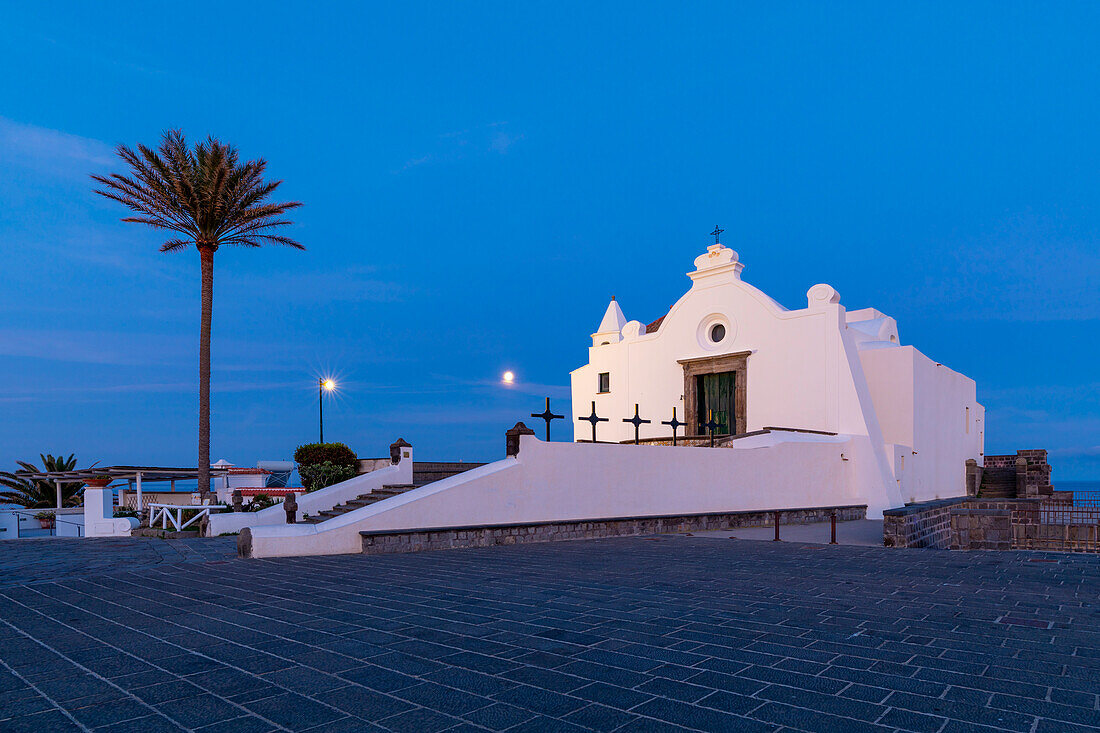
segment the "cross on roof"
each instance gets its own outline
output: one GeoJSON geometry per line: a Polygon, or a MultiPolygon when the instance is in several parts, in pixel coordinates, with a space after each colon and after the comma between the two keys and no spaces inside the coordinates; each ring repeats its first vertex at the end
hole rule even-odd
{"type": "Polygon", "coordinates": [[[551,411],[550,404],[550,397],[545,397],[545,409],[543,413],[532,413],[530,417],[540,418],[544,420],[546,424],[546,441],[550,442],[550,431],[551,421],[554,419],[563,419],[564,415],[555,414],[551,411]]]}
{"type": "Polygon", "coordinates": [[[634,443],[638,444],[640,439],[639,436],[639,429],[641,424],[648,424],[652,422],[651,420],[641,419],[639,415],[639,406],[636,402],[634,417],[623,419],[623,422],[633,424],[635,431],[635,438],[634,443]]]}
{"type": "Polygon", "coordinates": [[[719,244],[719,238],[720,234],[724,232],[724,229],[719,228],[717,224],[714,229],[710,234],[715,237],[715,244],[719,244]]]}
{"type": "Polygon", "coordinates": [[[677,431],[679,427],[687,424],[678,420],[677,417],[676,406],[673,410],[672,420],[668,421],[662,421],[661,424],[669,425],[673,431],[673,445],[677,445],[677,431]]]}
{"type": "Polygon", "coordinates": [[[596,437],[596,431],[597,423],[609,421],[609,418],[601,418],[597,416],[595,409],[595,401],[592,401],[591,406],[592,410],[590,416],[584,417],[577,417],[577,421],[587,421],[591,423],[592,429],[592,441],[593,443],[597,442],[596,437]]]}

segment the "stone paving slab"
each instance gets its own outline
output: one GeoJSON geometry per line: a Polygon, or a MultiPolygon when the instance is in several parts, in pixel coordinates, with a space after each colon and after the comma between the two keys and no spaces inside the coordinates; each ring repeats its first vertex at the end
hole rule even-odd
{"type": "Polygon", "coordinates": [[[804,731],[976,733],[1076,733],[1100,728],[1100,557],[1018,552],[963,553],[662,536],[567,542],[401,555],[320,557],[243,561],[166,561],[43,582],[33,562],[26,583],[0,588],[0,731],[418,731],[804,731]]]}
{"type": "Polygon", "coordinates": [[[21,539],[0,541],[0,587],[72,577],[101,574],[168,563],[207,562],[237,558],[235,537],[170,539],[166,540],[151,538],[51,538],[21,539]]]}

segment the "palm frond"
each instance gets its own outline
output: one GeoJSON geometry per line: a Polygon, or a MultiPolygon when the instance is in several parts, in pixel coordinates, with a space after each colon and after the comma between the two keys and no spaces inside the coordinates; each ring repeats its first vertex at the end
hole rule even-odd
{"type": "Polygon", "coordinates": [[[115,151],[128,169],[125,174],[93,175],[92,179],[100,185],[93,192],[128,207],[134,213],[121,221],[142,224],[177,234],[161,246],[161,251],[175,251],[191,246],[215,250],[223,245],[255,247],[271,244],[304,249],[301,243],[273,231],[293,224],[284,214],[303,205],[300,201],[273,202],[269,199],[283,181],[264,181],[267,162],[261,158],[241,163],[238,149],[211,136],[191,146],[180,130],[166,130],[156,149],[140,144],[134,147],[119,145],[115,151]]]}

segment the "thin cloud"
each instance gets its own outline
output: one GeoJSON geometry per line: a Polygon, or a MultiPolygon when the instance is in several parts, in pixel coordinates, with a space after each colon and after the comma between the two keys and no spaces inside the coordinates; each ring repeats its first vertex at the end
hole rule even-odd
{"type": "Polygon", "coordinates": [[[141,365],[155,363],[173,362],[185,356],[189,356],[191,352],[182,347],[177,337],[155,334],[126,334],[111,332],[60,330],[51,331],[7,328],[0,330],[0,352],[1,356],[36,358],[57,361],[113,365],[141,365]]]}
{"type": "MultiPolygon", "coordinates": [[[[78,402],[82,396],[88,398],[100,395],[109,395],[122,393],[131,394],[153,394],[190,393],[196,391],[198,382],[164,382],[162,383],[124,383],[94,386],[71,386],[37,387],[32,390],[20,388],[0,390],[0,402],[32,402],[48,400],[52,397],[64,398],[65,402],[78,402]]],[[[233,393],[275,391],[283,391],[301,386],[301,381],[285,382],[229,381],[225,382],[214,380],[210,390],[215,393],[233,393]]]]}
{"type": "Polygon", "coordinates": [[[1100,445],[1095,446],[1075,447],[1063,447],[1050,450],[1047,452],[1053,457],[1100,457],[1100,445]]]}
{"type": "Polygon", "coordinates": [[[384,412],[374,416],[375,423],[399,425],[428,425],[432,426],[445,425],[508,425],[527,416],[520,411],[505,408],[491,409],[464,407],[457,407],[453,409],[434,410],[421,408],[402,409],[396,412],[384,412]]]}
{"type": "Polygon", "coordinates": [[[490,144],[490,149],[495,152],[502,154],[507,153],[510,148],[516,143],[524,139],[526,135],[520,134],[511,134],[504,132],[495,133],[490,144]]]}
{"type": "Polygon", "coordinates": [[[87,176],[89,169],[108,166],[113,160],[113,147],[102,141],[70,134],[58,130],[17,122],[8,118],[0,117],[0,156],[6,164],[29,168],[43,173],[83,178],[87,176]]]}
{"type": "Polygon", "coordinates": [[[523,133],[511,132],[507,130],[508,122],[495,122],[467,129],[452,131],[440,134],[436,141],[436,150],[411,158],[405,162],[397,173],[428,164],[453,162],[486,154],[505,155],[518,143],[526,138],[523,133]]]}
{"type": "Polygon", "coordinates": [[[300,272],[266,273],[262,275],[244,274],[232,276],[232,287],[255,293],[255,298],[277,297],[279,301],[314,304],[321,302],[367,302],[386,303],[403,302],[415,291],[410,286],[374,277],[375,267],[352,267],[338,271],[318,272],[300,272]],[[274,291],[270,285],[276,281],[279,286],[274,291]]]}
{"type": "MultiPolygon", "coordinates": [[[[506,385],[496,379],[472,380],[456,378],[445,375],[434,374],[432,378],[451,385],[464,386],[492,390],[504,390],[542,397],[548,396],[552,398],[565,399],[570,398],[571,390],[569,386],[544,384],[533,382],[526,382],[519,378],[510,385],[506,385]]],[[[453,391],[453,387],[446,387],[446,391],[453,391]]]]}

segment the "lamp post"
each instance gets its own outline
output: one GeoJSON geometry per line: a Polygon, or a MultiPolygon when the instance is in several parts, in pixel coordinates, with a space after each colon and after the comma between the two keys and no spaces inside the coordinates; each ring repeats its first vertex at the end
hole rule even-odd
{"type": "Polygon", "coordinates": [[[318,382],[319,386],[319,442],[324,444],[323,429],[323,401],[325,392],[332,392],[336,386],[334,381],[330,378],[319,378],[318,382]]]}

